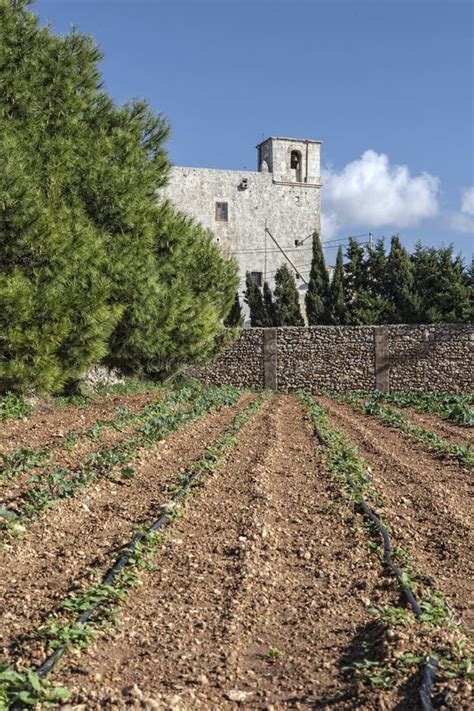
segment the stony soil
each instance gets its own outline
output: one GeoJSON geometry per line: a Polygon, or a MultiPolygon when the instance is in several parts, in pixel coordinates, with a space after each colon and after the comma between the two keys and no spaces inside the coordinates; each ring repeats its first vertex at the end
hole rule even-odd
{"type": "Polygon", "coordinates": [[[46,404],[41,408],[36,409],[30,416],[21,420],[10,419],[0,422],[0,453],[5,453],[21,447],[37,448],[61,446],[64,437],[70,432],[78,432],[93,425],[98,420],[116,419],[115,409],[121,407],[126,407],[130,413],[135,413],[142,409],[150,402],[163,396],[157,392],[122,395],[108,395],[101,398],[95,403],[86,407],[80,407],[71,405],[61,407],[46,404]]]}
{"type": "Polygon", "coordinates": [[[430,413],[421,413],[410,408],[396,408],[417,426],[430,430],[451,444],[469,445],[474,448],[474,429],[467,426],[456,424],[430,413]]]}
{"type": "Polygon", "coordinates": [[[409,550],[412,560],[436,582],[436,587],[444,593],[465,626],[474,630],[473,588],[474,568],[472,556],[473,484],[472,471],[454,460],[443,458],[428,452],[408,435],[377,420],[326,398],[319,399],[328,410],[330,424],[340,429],[355,445],[371,469],[375,487],[383,502],[383,517],[392,527],[398,544],[409,550]]]}
{"type": "MultiPolygon", "coordinates": [[[[270,395],[258,414],[243,427],[223,461],[186,503],[155,556],[156,569],[140,572],[140,586],[131,590],[118,615],[118,626],[103,630],[89,649],[65,655],[52,677],[72,690],[73,696],[66,708],[81,711],[104,709],[267,709],[303,708],[370,711],[417,710],[418,673],[384,691],[356,683],[349,667],[387,644],[386,632],[369,611],[370,606],[400,604],[400,594],[390,577],[383,575],[379,559],[368,549],[368,537],[360,516],[342,499],[339,485],[330,478],[308,414],[295,396],[270,395]]],[[[90,566],[107,567],[113,553],[129,539],[134,525],[151,522],[167,499],[169,486],[231,422],[253,396],[245,394],[237,405],[211,414],[158,443],[135,463],[136,477],[124,483],[101,481],[50,512],[44,520],[34,524],[22,542],[0,551],[0,591],[5,603],[0,628],[4,660],[39,663],[40,650],[31,633],[74,587],[91,582],[90,566]]],[[[460,618],[469,623],[467,576],[471,565],[466,549],[471,531],[468,472],[455,462],[436,459],[404,435],[331,401],[323,402],[329,407],[331,424],[345,431],[369,463],[383,506],[382,515],[391,524],[396,542],[408,548],[413,559],[447,595],[460,618]]],[[[448,709],[469,709],[469,685],[457,685],[448,709]]],[[[399,652],[410,648],[409,635],[401,633],[394,640],[399,652]]]]}
{"type": "Polygon", "coordinates": [[[232,420],[236,413],[242,409],[251,396],[246,395],[236,407],[226,407],[188,426],[157,443],[139,460],[134,462],[135,478],[124,483],[108,479],[100,480],[72,499],[64,499],[43,519],[33,524],[21,542],[3,547],[0,551],[0,569],[9,571],[0,581],[0,637],[5,657],[16,656],[28,642],[29,634],[50,612],[54,611],[70,590],[91,579],[90,568],[103,566],[110,561],[110,555],[132,538],[134,525],[150,522],[159,514],[159,507],[166,499],[166,490],[232,420]]]}
{"type": "MultiPolygon", "coordinates": [[[[301,405],[294,397],[280,397],[248,425],[225,463],[190,502],[181,520],[175,525],[158,559],[160,571],[147,577],[120,615],[122,630],[111,639],[108,635],[94,646],[89,655],[62,674],[66,685],[76,689],[76,701],[88,708],[120,708],[143,703],[155,708],[232,708],[242,702],[245,708],[320,707],[353,708],[354,701],[337,702],[342,688],[351,695],[350,685],[341,669],[357,656],[356,640],[372,633],[373,619],[367,609],[370,604],[394,603],[399,594],[380,575],[379,562],[368,555],[365,535],[351,513],[338,501],[333,486],[323,474],[310,422],[301,405]]],[[[365,708],[379,708],[377,698],[371,699],[365,708]]]]}

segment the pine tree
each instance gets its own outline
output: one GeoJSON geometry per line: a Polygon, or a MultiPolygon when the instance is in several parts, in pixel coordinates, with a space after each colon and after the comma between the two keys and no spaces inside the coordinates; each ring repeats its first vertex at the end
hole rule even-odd
{"type": "Polygon", "coordinates": [[[244,299],[250,310],[250,319],[252,327],[266,327],[268,324],[268,319],[261,291],[255,282],[250,272],[246,272],[246,289],[244,295],[244,299]]]}
{"type": "Polygon", "coordinates": [[[332,325],[345,325],[347,318],[347,309],[344,291],[344,267],[342,247],[340,246],[338,249],[335,268],[330,286],[329,297],[329,308],[332,325]]]}
{"type": "Polygon", "coordinates": [[[277,271],[275,277],[275,289],[274,293],[275,303],[279,326],[303,326],[304,322],[301,313],[299,302],[299,295],[296,284],[295,279],[286,265],[282,265],[277,271]]]}
{"type": "Polygon", "coordinates": [[[408,253],[402,245],[398,236],[393,236],[391,240],[391,249],[387,259],[386,272],[387,316],[388,323],[411,323],[417,320],[419,306],[415,290],[413,265],[408,253]]]}
{"type": "Polygon", "coordinates": [[[268,327],[277,326],[279,325],[278,320],[278,316],[275,304],[271,290],[269,284],[265,280],[263,287],[263,296],[264,304],[266,315],[266,324],[268,327]]]}
{"type": "Polygon", "coordinates": [[[68,380],[80,377],[87,367],[107,355],[107,361],[129,372],[144,371],[159,375],[180,363],[198,360],[213,352],[223,333],[223,321],[231,308],[238,283],[236,264],[225,259],[207,232],[157,200],[157,189],[166,183],[169,165],[164,143],[170,131],[165,120],[139,100],[119,108],[103,90],[98,65],[102,55],[91,39],[74,31],[65,36],[55,36],[48,28],[40,29],[36,17],[27,11],[29,0],[0,1],[0,194],[0,255],[3,271],[0,277],[0,388],[30,387],[56,391],[68,380]]]}
{"type": "Polygon", "coordinates": [[[329,305],[329,277],[324,258],[323,250],[318,233],[316,231],[313,235],[312,256],[312,260],[308,288],[305,297],[306,314],[310,325],[331,324],[331,317],[329,305]]]}
{"type": "Polygon", "coordinates": [[[107,339],[122,309],[110,302],[111,284],[104,272],[107,256],[104,234],[89,220],[77,191],[81,153],[87,155],[91,148],[87,130],[78,118],[99,90],[99,79],[96,67],[100,54],[90,40],[75,33],[65,37],[54,36],[46,29],[40,29],[35,17],[27,11],[28,1],[20,0],[14,5],[7,1],[0,4],[0,185],[0,260],[2,264],[0,283],[0,388],[59,390],[66,380],[79,376],[88,365],[99,360],[107,350],[107,339]]]}

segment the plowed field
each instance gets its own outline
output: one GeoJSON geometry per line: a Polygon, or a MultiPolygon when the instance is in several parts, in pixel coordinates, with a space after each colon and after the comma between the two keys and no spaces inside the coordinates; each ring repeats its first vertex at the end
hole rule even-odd
{"type": "MultiPolygon", "coordinates": [[[[37,669],[47,656],[65,641],[65,652],[47,678],[72,692],[63,709],[297,709],[418,709],[423,660],[409,663],[410,644],[419,653],[418,621],[392,627],[373,611],[406,608],[398,582],[385,571],[364,518],[331,468],[327,452],[317,439],[311,414],[297,395],[265,394],[243,393],[182,420],[168,433],[165,419],[189,406],[180,402],[154,415],[153,426],[163,428],[164,435],[149,441],[140,440],[126,462],[123,457],[109,469],[95,468],[94,478],[69,493],[63,492],[37,514],[24,506],[32,486],[64,469],[73,474],[101,448],[108,451],[148,432],[139,413],[163,395],[127,395],[83,409],[67,408],[0,424],[0,450],[9,454],[22,447],[47,452],[48,460],[24,466],[0,480],[4,511],[14,516],[5,527],[0,555],[2,604],[0,627],[2,662],[18,670],[37,669]],[[168,516],[166,529],[144,563],[138,565],[124,595],[116,597],[108,613],[90,618],[94,637],[75,627],[63,603],[95,586],[136,531],[149,527],[162,514],[168,516]],[[131,418],[88,436],[83,433],[97,422],[117,419],[117,407],[127,407],[131,418]],[[190,496],[174,501],[176,493],[196,467],[198,474],[190,496]],[[379,656],[388,672],[372,667],[385,681],[378,682],[366,662],[372,653],[379,656]],[[398,654],[405,662],[394,671],[389,667],[398,654]],[[70,448],[62,440],[75,433],[70,448]]],[[[435,455],[402,432],[330,399],[316,398],[327,411],[328,424],[353,444],[370,472],[378,513],[389,528],[395,546],[402,547],[421,576],[443,595],[461,628],[472,631],[472,472],[455,458],[435,455]]],[[[471,709],[471,685],[463,670],[437,679],[433,694],[444,694],[445,709],[471,709]]],[[[469,430],[448,425],[434,416],[412,419],[460,444],[467,443],[469,430]]],[[[433,630],[429,639],[443,646],[451,633],[433,630]]]]}

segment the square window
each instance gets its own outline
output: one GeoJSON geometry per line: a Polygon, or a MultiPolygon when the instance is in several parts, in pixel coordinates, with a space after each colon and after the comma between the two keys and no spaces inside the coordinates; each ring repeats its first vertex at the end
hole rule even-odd
{"type": "Polygon", "coordinates": [[[215,217],[216,221],[223,221],[228,222],[228,202],[216,202],[215,217]]]}
{"type": "Polygon", "coordinates": [[[251,276],[257,286],[261,287],[262,285],[262,279],[263,275],[262,272],[258,271],[253,271],[252,273],[251,271],[251,276]]]}

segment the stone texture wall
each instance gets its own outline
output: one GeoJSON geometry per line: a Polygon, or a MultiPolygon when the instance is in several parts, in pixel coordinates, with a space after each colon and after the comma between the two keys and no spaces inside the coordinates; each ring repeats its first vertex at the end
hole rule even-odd
{"type": "Polygon", "coordinates": [[[192,376],[197,377],[208,385],[234,385],[240,387],[246,387],[261,388],[265,387],[264,378],[264,364],[263,329],[246,329],[241,332],[240,338],[209,364],[201,367],[188,369],[187,373],[192,376]]]}
{"type": "Polygon", "coordinates": [[[473,391],[473,355],[474,337],[473,328],[466,325],[446,324],[444,325],[422,325],[416,326],[394,325],[388,327],[389,336],[390,386],[391,391],[404,390],[427,390],[453,392],[473,391]]]}
{"type": "Polygon", "coordinates": [[[375,388],[375,368],[373,327],[339,327],[321,326],[305,328],[278,328],[277,353],[277,372],[278,388],[284,390],[300,388],[316,393],[329,389],[347,390],[352,389],[366,389],[371,390],[375,388]]]}
{"type": "Polygon", "coordinates": [[[415,325],[344,327],[323,326],[304,328],[244,329],[238,340],[213,362],[199,369],[195,369],[191,372],[208,384],[233,384],[243,387],[276,387],[280,390],[304,389],[316,393],[329,389],[340,390],[406,390],[460,392],[471,392],[474,388],[474,371],[472,355],[474,331],[469,325],[415,325]]]}

